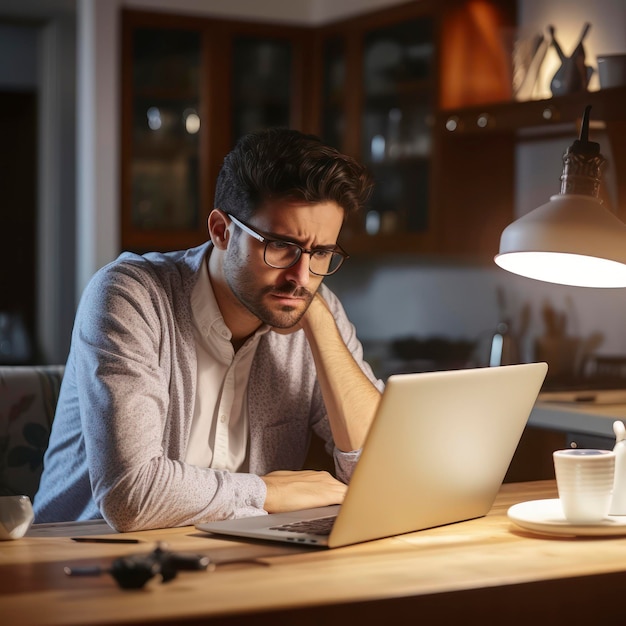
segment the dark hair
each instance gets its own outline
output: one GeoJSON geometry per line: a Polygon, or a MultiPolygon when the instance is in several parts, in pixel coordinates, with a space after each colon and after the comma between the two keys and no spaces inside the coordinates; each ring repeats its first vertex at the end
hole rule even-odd
{"type": "Polygon", "coordinates": [[[318,137],[283,128],[271,128],[245,135],[226,157],[217,179],[214,206],[243,220],[252,216],[259,206],[268,200],[289,198],[314,203],[333,201],[343,208],[345,216],[362,208],[369,198],[372,188],[372,180],[367,170],[354,159],[323,143],[318,137]]]}

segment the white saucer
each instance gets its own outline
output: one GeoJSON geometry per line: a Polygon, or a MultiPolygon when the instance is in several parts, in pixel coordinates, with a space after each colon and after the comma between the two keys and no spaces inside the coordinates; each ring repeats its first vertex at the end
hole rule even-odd
{"type": "Polygon", "coordinates": [[[609,516],[604,520],[595,524],[570,524],[564,517],[559,499],[546,499],[525,502],[514,505],[508,509],[507,514],[510,520],[522,528],[543,534],[567,536],[597,536],[626,535],[626,516],[609,516]]]}

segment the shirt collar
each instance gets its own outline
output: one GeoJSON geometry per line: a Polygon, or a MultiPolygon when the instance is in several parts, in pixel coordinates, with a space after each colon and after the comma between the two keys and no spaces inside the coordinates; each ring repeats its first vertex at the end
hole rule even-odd
{"type": "MultiPolygon", "coordinates": [[[[208,257],[210,253],[210,248],[204,260],[200,265],[198,279],[192,291],[190,300],[194,324],[204,338],[209,334],[217,335],[228,341],[232,340],[232,333],[225,323],[217,302],[208,271],[208,257]]],[[[252,337],[257,338],[271,330],[268,325],[262,324],[252,337]]]]}

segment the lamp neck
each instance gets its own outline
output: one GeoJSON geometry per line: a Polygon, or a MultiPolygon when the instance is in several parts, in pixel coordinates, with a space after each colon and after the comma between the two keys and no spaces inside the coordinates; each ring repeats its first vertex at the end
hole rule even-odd
{"type": "Polygon", "coordinates": [[[568,194],[587,195],[597,199],[599,195],[601,176],[601,169],[606,160],[601,154],[591,154],[574,150],[568,149],[563,156],[564,167],[561,179],[561,194],[568,194]]]}

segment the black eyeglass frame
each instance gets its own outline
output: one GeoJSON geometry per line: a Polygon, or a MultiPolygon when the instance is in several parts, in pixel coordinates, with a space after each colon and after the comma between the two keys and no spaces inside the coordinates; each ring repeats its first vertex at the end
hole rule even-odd
{"type": "Polygon", "coordinates": [[[260,242],[265,244],[263,258],[265,264],[274,269],[287,269],[294,266],[300,259],[303,253],[308,254],[310,258],[312,254],[318,252],[329,252],[338,255],[341,259],[338,264],[332,271],[325,273],[319,273],[312,270],[309,262],[309,272],[317,276],[328,276],[337,272],[343,264],[346,259],[350,258],[348,254],[337,244],[332,248],[324,247],[308,249],[295,242],[278,238],[271,238],[257,231],[241,221],[231,214],[226,214],[233,223],[242,230],[260,242]],[[268,262],[266,256],[268,245],[273,243],[281,243],[290,246],[299,251],[293,261],[285,266],[279,267],[268,262]]]}

